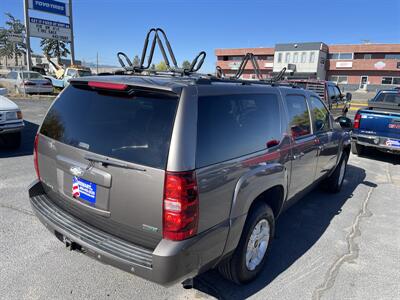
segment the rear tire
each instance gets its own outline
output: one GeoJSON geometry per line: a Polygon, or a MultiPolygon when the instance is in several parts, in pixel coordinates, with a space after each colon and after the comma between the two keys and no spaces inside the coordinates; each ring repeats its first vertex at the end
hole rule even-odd
{"type": "Polygon", "coordinates": [[[356,155],[361,155],[364,151],[364,146],[359,144],[356,142],[351,142],[351,152],[356,155]]]}
{"type": "Polygon", "coordinates": [[[3,136],[3,140],[5,144],[6,148],[11,149],[17,149],[20,147],[21,143],[21,132],[18,132],[14,133],[10,133],[6,134],[3,136]]]}
{"type": "Polygon", "coordinates": [[[255,205],[249,212],[244,228],[238,245],[230,259],[222,263],[217,267],[223,277],[240,285],[247,283],[255,279],[263,269],[273,236],[274,235],[275,223],[274,215],[272,209],[264,203],[260,202],[255,205]],[[268,230],[268,235],[265,234],[268,230]]]}
{"type": "Polygon", "coordinates": [[[343,152],[340,161],[336,167],[335,171],[328,177],[324,183],[325,183],[325,187],[328,192],[334,193],[338,193],[341,189],[346,173],[347,168],[348,154],[345,152],[343,152]]]}

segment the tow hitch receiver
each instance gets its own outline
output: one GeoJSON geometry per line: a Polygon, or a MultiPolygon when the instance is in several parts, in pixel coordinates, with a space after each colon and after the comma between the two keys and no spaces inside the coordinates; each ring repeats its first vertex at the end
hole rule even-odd
{"type": "Polygon", "coordinates": [[[77,243],[72,241],[68,238],[57,232],[56,233],[56,237],[65,244],[66,248],[69,248],[70,251],[77,251],[82,253],[86,253],[86,251],[82,246],[77,243]]]}

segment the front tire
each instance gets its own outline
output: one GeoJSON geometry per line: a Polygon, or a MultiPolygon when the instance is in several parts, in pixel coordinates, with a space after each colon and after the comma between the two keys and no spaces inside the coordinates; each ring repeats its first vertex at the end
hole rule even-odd
{"type": "Polygon", "coordinates": [[[275,225],[275,219],[272,209],[264,203],[260,202],[255,205],[250,211],[247,218],[239,243],[232,256],[229,260],[222,263],[218,266],[219,271],[223,277],[240,285],[247,283],[255,279],[263,269],[274,233],[275,225]]]}
{"type": "Polygon", "coordinates": [[[334,171],[327,179],[325,183],[325,186],[328,191],[329,192],[333,193],[337,193],[341,190],[345,176],[347,168],[348,154],[345,152],[343,152],[340,161],[336,167],[334,171]]]}

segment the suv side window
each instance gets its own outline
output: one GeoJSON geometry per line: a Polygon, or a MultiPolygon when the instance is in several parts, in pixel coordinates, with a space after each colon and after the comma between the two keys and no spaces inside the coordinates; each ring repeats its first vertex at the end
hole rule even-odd
{"type": "Polygon", "coordinates": [[[330,118],[329,113],[325,106],[320,99],[314,96],[310,96],[310,102],[309,100],[310,108],[313,118],[314,128],[316,132],[322,132],[327,131],[331,129],[330,122],[330,118]]]}
{"type": "Polygon", "coordinates": [[[292,136],[297,139],[307,135],[311,134],[311,126],[310,117],[305,97],[301,95],[287,95],[285,98],[286,106],[287,104],[289,124],[292,136]]]}
{"type": "Polygon", "coordinates": [[[266,149],[267,145],[271,147],[278,144],[282,137],[280,106],[278,96],[274,94],[244,94],[240,95],[208,96],[199,97],[198,104],[198,122],[197,145],[196,163],[197,167],[202,167],[231,159],[266,149]]]}

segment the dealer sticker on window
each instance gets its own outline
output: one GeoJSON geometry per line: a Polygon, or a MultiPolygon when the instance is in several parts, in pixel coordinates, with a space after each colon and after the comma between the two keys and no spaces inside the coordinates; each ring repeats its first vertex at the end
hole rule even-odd
{"type": "Polygon", "coordinates": [[[78,177],[74,176],[72,182],[72,196],[75,198],[79,198],[83,200],[87,201],[91,203],[95,203],[96,201],[96,184],[85,180],[78,177]]]}
{"type": "Polygon", "coordinates": [[[386,140],[386,141],[385,145],[391,147],[400,148],[400,140],[395,140],[390,139],[386,140]]]}

